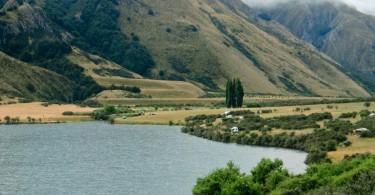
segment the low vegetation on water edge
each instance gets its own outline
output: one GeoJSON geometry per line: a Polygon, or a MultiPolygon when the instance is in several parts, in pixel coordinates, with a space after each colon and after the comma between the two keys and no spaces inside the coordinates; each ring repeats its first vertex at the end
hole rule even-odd
{"type": "Polygon", "coordinates": [[[124,106],[117,106],[119,107],[111,106],[105,106],[104,108],[98,109],[91,113],[91,116],[94,120],[107,121],[112,124],[115,122],[115,118],[121,118],[125,119],[128,117],[129,117],[139,116],[145,113],[143,112],[137,112],[133,110],[128,107],[124,106]]]}
{"type": "Polygon", "coordinates": [[[306,164],[331,162],[326,153],[331,151],[335,151],[336,147],[345,143],[348,144],[347,135],[353,133],[353,130],[360,128],[368,130],[356,132],[359,137],[375,137],[375,118],[367,116],[356,123],[351,123],[350,121],[339,119],[333,119],[332,114],[328,112],[320,113],[313,113],[309,115],[299,114],[301,115],[281,116],[270,118],[264,118],[248,110],[243,111],[236,111],[224,113],[220,115],[201,115],[185,118],[186,125],[182,128],[182,132],[207,139],[221,142],[273,147],[278,147],[302,150],[308,153],[306,164]],[[272,134],[272,130],[280,130],[281,133],[272,134]],[[309,133],[303,133],[309,129],[314,129],[309,133]]]}
{"type": "Polygon", "coordinates": [[[291,173],[283,167],[283,162],[277,159],[273,161],[269,159],[263,159],[256,167],[252,169],[250,174],[240,173],[240,169],[231,162],[229,162],[226,168],[218,169],[214,171],[206,177],[199,178],[193,190],[193,194],[197,195],[206,194],[250,194],[254,195],[269,194],[371,194],[375,193],[375,155],[365,154],[345,158],[341,163],[333,165],[329,163],[317,164],[312,165],[307,169],[305,174],[295,175],[291,173]]]}

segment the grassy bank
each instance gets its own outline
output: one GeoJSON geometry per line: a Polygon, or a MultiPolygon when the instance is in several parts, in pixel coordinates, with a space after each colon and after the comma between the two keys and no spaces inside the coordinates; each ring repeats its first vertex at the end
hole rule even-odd
{"type": "Polygon", "coordinates": [[[83,115],[93,112],[95,108],[84,107],[80,107],[76,105],[70,104],[59,105],[55,104],[51,105],[44,104],[40,102],[32,102],[34,103],[16,104],[4,105],[0,105],[0,119],[1,119],[0,123],[5,123],[4,117],[8,116],[11,118],[19,118],[21,123],[27,124],[34,123],[45,123],[68,122],[81,122],[92,121],[91,117],[87,115],[83,115]],[[64,115],[62,114],[67,111],[75,113],[74,115],[64,115]]]}

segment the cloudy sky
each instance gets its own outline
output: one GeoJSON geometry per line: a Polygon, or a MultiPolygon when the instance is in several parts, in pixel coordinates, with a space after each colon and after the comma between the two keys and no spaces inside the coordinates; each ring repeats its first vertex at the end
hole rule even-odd
{"type": "MultiPolygon", "coordinates": [[[[358,8],[356,9],[364,13],[375,15],[375,0],[323,0],[325,1],[341,1],[358,8]]],[[[287,1],[289,0],[243,0],[244,2],[249,4],[252,5],[262,5],[271,6],[281,2],[287,1]]],[[[311,0],[317,2],[322,0],[311,0]]]]}
{"type": "Polygon", "coordinates": [[[359,11],[370,14],[375,15],[375,0],[342,0],[348,4],[355,6],[359,11]]]}

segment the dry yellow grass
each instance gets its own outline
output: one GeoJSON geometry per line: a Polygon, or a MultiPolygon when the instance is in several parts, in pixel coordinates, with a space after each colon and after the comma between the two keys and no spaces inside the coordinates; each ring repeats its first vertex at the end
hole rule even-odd
{"type": "Polygon", "coordinates": [[[222,102],[223,100],[224,99],[216,98],[155,98],[149,99],[127,98],[99,98],[97,99],[100,103],[104,104],[119,105],[156,105],[184,105],[188,104],[205,105],[211,105],[214,103],[222,102]]]}
{"type": "Polygon", "coordinates": [[[125,119],[118,119],[115,121],[119,123],[136,124],[162,124],[164,125],[169,124],[169,120],[176,124],[180,124],[184,123],[184,119],[189,116],[191,116],[203,114],[211,115],[212,114],[219,114],[229,109],[210,109],[202,108],[200,109],[189,110],[173,111],[162,111],[152,112],[156,115],[147,115],[125,119]]]}
{"type": "MultiPolygon", "coordinates": [[[[225,98],[187,98],[186,96],[182,97],[177,97],[157,98],[153,97],[152,99],[130,98],[124,98],[123,92],[114,90],[112,91],[105,91],[99,94],[96,98],[101,104],[124,105],[167,105],[165,104],[172,105],[191,104],[210,105],[225,101],[225,98]]],[[[250,97],[244,97],[244,104],[251,103],[266,103],[278,101],[300,101],[302,102],[307,101],[309,102],[320,101],[324,99],[330,99],[334,100],[339,98],[331,98],[313,97],[309,97],[289,96],[291,97],[283,96],[254,96],[250,97]]],[[[179,96],[182,94],[179,92],[179,96]]],[[[164,93],[163,96],[167,96],[164,93]]]]}
{"type": "Polygon", "coordinates": [[[338,151],[329,152],[328,155],[333,162],[339,162],[343,159],[345,155],[350,155],[357,154],[357,153],[361,154],[369,152],[371,153],[375,153],[375,138],[361,138],[357,136],[352,135],[347,138],[352,142],[352,145],[348,147],[340,147],[336,150],[338,151]]]}
{"type": "MultiPolygon", "coordinates": [[[[333,109],[328,109],[326,104],[309,105],[299,106],[276,107],[264,108],[260,108],[263,109],[268,109],[277,110],[272,113],[268,114],[262,114],[263,117],[272,117],[286,115],[303,114],[308,115],[314,113],[328,112],[332,113],[333,117],[335,118],[339,117],[342,113],[353,112],[355,111],[358,112],[365,109],[374,110],[375,110],[375,105],[374,101],[369,108],[365,107],[363,103],[350,103],[332,104],[329,105],[333,106],[333,109]],[[308,111],[299,112],[293,111],[297,109],[295,108],[310,108],[310,110],[308,111]]],[[[355,120],[359,119],[358,115],[355,120]]]]}
{"type": "MultiPolygon", "coordinates": [[[[344,104],[330,104],[335,107],[332,109],[327,109],[327,105],[320,104],[316,105],[300,106],[272,107],[258,108],[253,108],[249,109],[247,108],[229,109],[225,108],[217,109],[202,108],[191,110],[169,111],[156,111],[154,116],[141,116],[137,117],[129,118],[125,120],[119,120],[120,123],[143,124],[143,123],[168,124],[170,120],[176,123],[183,121],[187,117],[202,114],[208,114],[206,115],[215,114],[219,114],[225,111],[230,110],[234,111],[237,110],[251,110],[256,113],[259,110],[265,110],[269,109],[273,110],[273,113],[267,114],[261,114],[261,116],[265,118],[269,118],[278,116],[293,115],[304,114],[308,115],[312,113],[331,112],[335,118],[336,118],[343,113],[356,111],[358,112],[366,108],[363,103],[348,103],[344,104]],[[297,108],[306,108],[309,107],[310,111],[298,112],[293,111],[297,108]]],[[[375,110],[375,103],[374,101],[368,109],[371,110],[375,110]]]]}
{"type": "MultiPolygon", "coordinates": [[[[196,98],[201,96],[205,94],[203,90],[191,83],[179,81],[152,80],[148,79],[143,79],[143,77],[137,74],[125,69],[119,65],[94,55],[86,54],[78,49],[74,48],[72,53],[68,57],[69,60],[79,65],[85,69],[84,73],[89,76],[90,76],[102,86],[110,86],[113,84],[119,86],[123,85],[126,86],[135,86],[141,88],[142,94],[151,96],[155,98],[196,98]],[[135,78],[126,78],[118,76],[113,76],[106,70],[113,70],[127,72],[135,78]],[[99,76],[98,71],[99,69],[101,73],[99,76]]],[[[108,96],[109,92],[106,92],[108,96]]]]}
{"type": "Polygon", "coordinates": [[[65,116],[61,114],[65,111],[71,111],[77,113],[86,113],[91,112],[95,109],[91,108],[84,108],[74,105],[49,105],[48,107],[42,106],[40,102],[36,102],[32,103],[22,104],[0,105],[0,118],[3,123],[3,119],[5,116],[16,117],[20,117],[22,122],[27,122],[27,117],[35,118],[37,121],[40,119],[44,122],[52,122],[61,121],[72,122],[87,121],[91,120],[89,116],[65,116]]]}
{"type": "Polygon", "coordinates": [[[150,80],[151,79],[132,79],[117,77],[98,77],[94,78],[98,83],[104,86],[110,86],[111,84],[131,86],[136,86],[141,88],[141,94],[150,95],[154,98],[196,98],[205,94],[203,90],[196,86],[192,84],[187,82],[177,81],[150,80]]]}

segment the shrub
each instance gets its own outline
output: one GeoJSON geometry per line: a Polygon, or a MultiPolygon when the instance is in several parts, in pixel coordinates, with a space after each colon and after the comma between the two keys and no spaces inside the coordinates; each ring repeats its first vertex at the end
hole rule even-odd
{"type": "Polygon", "coordinates": [[[315,152],[310,152],[307,157],[305,161],[306,164],[320,163],[331,162],[328,158],[327,156],[327,152],[325,151],[313,151],[315,152]]]}
{"type": "Polygon", "coordinates": [[[270,109],[266,110],[259,110],[258,109],[257,114],[266,114],[274,112],[270,109]]]}
{"type": "Polygon", "coordinates": [[[5,116],[4,118],[5,122],[6,125],[10,125],[11,123],[11,118],[9,116],[5,116]]]}
{"type": "Polygon", "coordinates": [[[103,105],[96,100],[89,99],[87,100],[86,100],[80,103],[80,106],[83,107],[99,108],[103,106],[103,105]]]}
{"type": "Polygon", "coordinates": [[[148,15],[153,16],[154,16],[154,14],[153,10],[149,9],[148,8],[148,13],[147,11],[148,15]]]}
{"type": "Polygon", "coordinates": [[[21,103],[29,103],[33,101],[29,99],[28,99],[19,99],[18,102],[21,103]]]}
{"type": "Polygon", "coordinates": [[[107,115],[105,111],[101,109],[102,110],[97,110],[92,113],[91,116],[93,119],[98,120],[107,120],[109,119],[109,115],[107,115]]]}
{"type": "Polygon", "coordinates": [[[71,111],[65,111],[64,113],[63,111],[63,115],[70,116],[75,114],[71,111]]]}
{"type": "Polygon", "coordinates": [[[355,118],[356,117],[358,113],[356,112],[351,112],[347,113],[343,113],[338,117],[341,118],[355,118]]]}
{"type": "Polygon", "coordinates": [[[359,113],[361,118],[367,117],[372,113],[368,110],[361,110],[359,113]]]}

